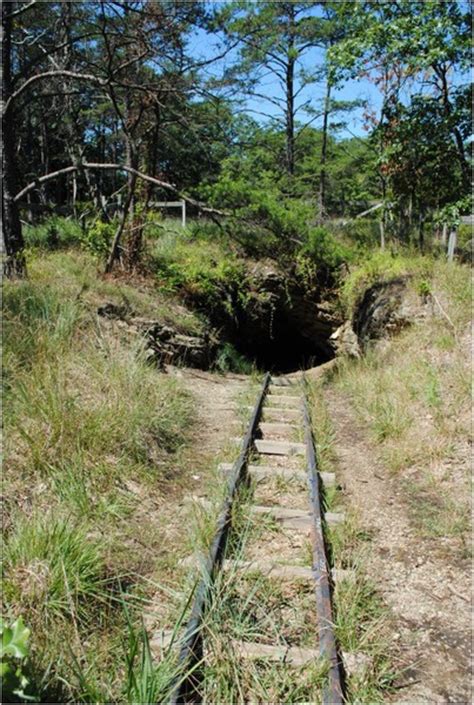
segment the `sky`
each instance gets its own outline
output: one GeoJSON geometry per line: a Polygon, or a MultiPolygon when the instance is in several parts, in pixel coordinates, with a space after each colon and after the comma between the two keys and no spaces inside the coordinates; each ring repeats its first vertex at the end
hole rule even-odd
{"type": "MultiPolygon", "coordinates": [[[[379,113],[381,106],[381,97],[377,87],[367,79],[348,80],[332,93],[335,99],[347,101],[358,100],[366,101],[373,110],[379,113]]],[[[188,48],[193,56],[208,59],[219,54],[222,48],[222,37],[210,35],[202,30],[197,30],[190,39],[188,48]]],[[[259,122],[264,122],[269,119],[259,113],[263,112],[276,116],[280,114],[276,106],[271,103],[260,98],[250,98],[245,101],[246,110],[250,116],[259,122]]],[[[365,136],[364,123],[362,116],[363,108],[358,108],[344,117],[348,127],[337,132],[337,137],[341,139],[353,136],[365,136]]],[[[315,107],[321,106],[324,95],[325,87],[323,83],[313,83],[305,88],[299,96],[298,105],[310,100],[315,107]]],[[[314,48],[306,52],[300,69],[310,70],[317,66],[322,66],[324,61],[324,51],[319,48],[314,48]]],[[[270,97],[281,96],[283,92],[275,76],[269,76],[259,85],[259,92],[270,97]]],[[[219,76],[225,67],[231,66],[236,56],[236,51],[229,53],[227,57],[206,69],[206,75],[210,78],[219,76]]],[[[303,124],[312,118],[301,111],[299,118],[303,124]]],[[[321,125],[321,120],[313,122],[316,128],[321,125]]]]}
{"type": "MultiPolygon", "coordinates": [[[[367,78],[347,80],[333,92],[333,98],[346,101],[365,101],[369,109],[379,116],[382,105],[382,96],[377,86],[367,78]]],[[[190,39],[189,48],[195,57],[200,56],[204,59],[209,59],[222,51],[222,36],[209,34],[199,29],[190,39]]],[[[344,121],[347,125],[333,134],[338,139],[367,136],[363,114],[366,108],[357,108],[349,113],[334,116],[334,120],[338,122],[344,121]]],[[[269,121],[261,113],[282,116],[277,107],[261,98],[247,98],[245,102],[245,111],[258,122],[269,121]]],[[[316,108],[321,107],[325,88],[323,83],[314,83],[306,87],[298,98],[300,103],[310,100],[316,108]]],[[[313,70],[315,66],[322,66],[324,62],[324,51],[320,48],[314,48],[307,51],[300,67],[308,71],[313,70]]],[[[270,75],[259,86],[259,92],[271,98],[282,96],[282,90],[276,77],[270,75]]],[[[212,65],[206,70],[209,78],[220,75],[224,67],[232,64],[237,52],[233,51],[225,59],[212,65]]],[[[310,117],[301,112],[299,118],[302,124],[307,123],[310,117]]],[[[455,83],[461,83],[470,77],[460,76],[454,78],[455,83]]],[[[314,128],[321,127],[322,119],[313,121],[314,128]]],[[[412,84],[405,97],[409,94],[409,90],[418,90],[420,86],[412,84]]],[[[224,4],[228,0],[221,0],[224,4]]]]}

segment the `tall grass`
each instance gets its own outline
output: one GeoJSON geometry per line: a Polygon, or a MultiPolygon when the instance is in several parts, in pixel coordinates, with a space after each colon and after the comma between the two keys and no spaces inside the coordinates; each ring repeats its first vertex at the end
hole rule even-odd
{"type": "Polygon", "coordinates": [[[74,616],[81,620],[86,618],[102,590],[104,575],[104,561],[98,542],[87,537],[87,526],[75,524],[70,520],[47,513],[43,515],[24,516],[19,515],[5,544],[3,559],[4,595],[7,601],[14,604],[23,614],[26,609],[30,616],[43,616],[46,621],[53,620],[57,615],[64,616],[74,611],[74,616]]]}
{"type": "MultiPolygon", "coordinates": [[[[57,253],[32,262],[29,282],[6,283],[4,294],[4,402],[5,420],[3,596],[5,612],[13,617],[21,615],[32,628],[32,669],[37,690],[45,701],[104,702],[154,698],[167,678],[149,659],[144,635],[136,636],[134,648],[116,650],[132,629],[137,633],[137,600],[148,597],[148,573],[154,569],[147,550],[136,551],[149,518],[143,505],[151,497],[154,501],[172,473],[178,473],[175,464],[193,418],[193,402],[177,380],[162,374],[146,364],[140,344],[121,337],[97,321],[93,306],[106,295],[120,296],[121,284],[95,283],[83,255],[57,253]],[[128,612],[121,608],[123,590],[128,612]]],[[[149,306],[148,294],[144,295],[144,307],[149,306]]]]}

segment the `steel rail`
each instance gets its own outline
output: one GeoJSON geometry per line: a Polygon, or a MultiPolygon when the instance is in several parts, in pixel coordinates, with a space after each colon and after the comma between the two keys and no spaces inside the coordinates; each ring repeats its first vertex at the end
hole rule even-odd
{"type": "Polygon", "coordinates": [[[321,479],[319,475],[315,445],[306,391],[305,389],[303,401],[303,408],[307,467],[310,496],[310,504],[313,520],[311,531],[312,539],[313,567],[319,639],[319,649],[321,657],[328,665],[328,678],[322,694],[322,705],[341,705],[344,701],[339,657],[334,630],[333,614],[331,601],[330,574],[327,557],[323,526],[323,513],[321,503],[321,479]]]}
{"type": "Polygon", "coordinates": [[[170,703],[176,705],[193,701],[199,694],[199,686],[200,680],[198,671],[199,665],[203,659],[203,649],[202,622],[210,602],[211,590],[214,577],[223,560],[228,535],[231,524],[233,502],[238,489],[242,481],[246,476],[249,456],[260,419],[263,405],[270,381],[270,374],[266,373],[265,377],[246,432],[241,447],[239,455],[234,464],[228,480],[227,493],[221,508],[217,522],[217,528],[203,568],[203,575],[197,586],[194,601],[186,628],[179,656],[179,664],[184,675],[180,677],[172,692],[170,703]]]}

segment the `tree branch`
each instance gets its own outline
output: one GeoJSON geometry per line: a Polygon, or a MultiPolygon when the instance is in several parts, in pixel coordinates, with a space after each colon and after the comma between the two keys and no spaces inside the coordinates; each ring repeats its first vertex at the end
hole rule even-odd
{"type": "Polygon", "coordinates": [[[26,5],[24,5],[20,7],[16,10],[8,14],[8,18],[12,18],[21,15],[21,14],[37,4],[39,0],[32,0],[26,5]]]}
{"type": "Polygon", "coordinates": [[[99,78],[91,74],[78,73],[73,71],[61,70],[53,70],[33,75],[28,79],[14,92],[10,95],[4,106],[3,114],[6,114],[12,104],[29,86],[37,81],[58,76],[62,76],[94,83],[105,87],[109,82],[109,81],[99,78]]]}
{"type": "Polygon", "coordinates": [[[25,187],[15,195],[14,200],[16,202],[20,201],[25,195],[38,186],[43,183],[63,175],[79,171],[82,169],[92,169],[114,171],[124,171],[133,175],[156,186],[172,192],[188,203],[198,208],[202,212],[222,216],[226,216],[231,215],[227,212],[212,208],[199,201],[185,195],[171,184],[155,178],[126,165],[115,164],[111,163],[98,163],[82,162],[81,164],[69,166],[39,177],[25,187]]]}

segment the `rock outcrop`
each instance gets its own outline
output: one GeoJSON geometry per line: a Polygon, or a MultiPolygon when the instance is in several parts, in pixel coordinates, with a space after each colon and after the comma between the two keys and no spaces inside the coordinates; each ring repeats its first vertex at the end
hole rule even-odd
{"type": "Polygon", "coordinates": [[[128,334],[134,335],[143,339],[145,343],[145,352],[147,360],[161,368],[168,364],[179,364],[195,368],[208,369],[214,360],[218,345],[218,338],[211,332],[207,331],[200,335],[186,335],[167,325],[157,320],[151,320],[135,316],[130,307],[108,302],[97,309],[97,314],[108,319],[121,327],[126,329],[128,334]]]}
{"type": "Polygon", "coordinates": [[[409,285],[412,277],[406,276],[376,283],[366,290],[355,309],[352,320],[352,328],[357,336],[360,345],[363,350],[370,342],[392,336],[426,315],[426,303],[409,285]]]}

